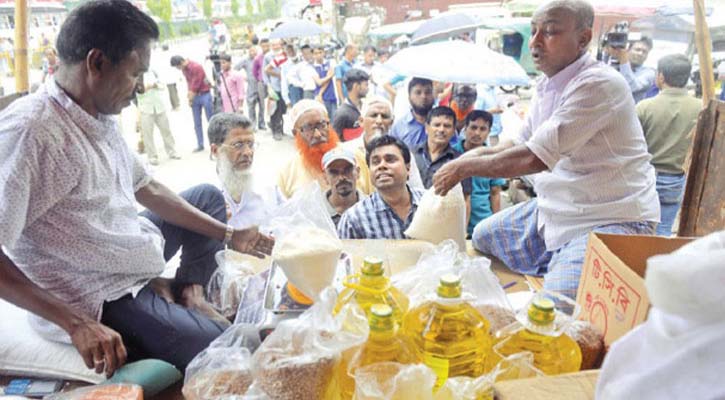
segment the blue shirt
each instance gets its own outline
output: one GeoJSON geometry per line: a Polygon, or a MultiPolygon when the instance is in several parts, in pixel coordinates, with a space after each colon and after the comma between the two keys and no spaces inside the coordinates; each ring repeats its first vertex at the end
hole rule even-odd
{"type": "MultiPolygon", "coordinates": [[[[335,102],[337,101],[334,88],[334,82],[330,81],[322,96],[323,101],[328,102],[335,102]]],[[[329,72],[330,66],[330,62],[326,61],[322,64],[313,64],[318,74],[319,78],[325,78],[329,72]]],[[[315,95],[319,94],[321,87],[318,86],[315,91],[315,95]]]]}
{"type": "Polygon", "coordinates": [[[340,239],[407,239],[403,232],[409,227],[424,191],[407,186],[411,197],[411,208],[404,222],[382,198],[377,191],[354,205],[343,214],[339,222],[337,230],[340,239]]]}
{"type": "Polygon", "coordinates": [[[652,68],[644,66],[640,66],[633,69],[630,63],[628,63],[619,65],[619,71],[625,79],[630,87],[633,96],[636,103],[646,98],[646,94],[655,83],[656,75],[656,71],[652,68]]]}
{"type": "MultiPolygon", "coordinates": [[[[497,107],[498,103],[495,92],[495,87],[486,85],[477,85],[477,100],[474,108],[478,110],[482,110],[486,111],[497,107]]],[[[499,114],[493,114],[493,122],[490,131],[489,137],[496,137],[502,132],[501,115],[499,114]]]]}
{"type": "MultiPolygon", "coordinates": [[[[505,186],[506,180],[499,178],[477,177],[472,177],[471,180],[470,207],[471,208],[469,222],[467,229],[467,234],[472,235],[474,228],[479,222],[493,214],[491,206],[490,197],[491,188],[495,186],[505,186]]],[[[460,152],[465,152],[463,144],[464,140],[454,146],[455,149],[460,152]]]]}
{"type": "MultiPolygon", "coordinates": [[[[411,151],[419,145],[427,141],[427,135],[425,131],[425,125],[417,121],[413,115],[412,110],[409,110],[404,117],[394,122],[394,123],[390,131],[390,135],[399,139],[405,143],[411,151]]],[[[458,135],[453,135],[450,141],[451,145],[458,143],[458,135]]]]}
{"type": "Polygon", "coordinates": [[[341,83],[343,94],[343,98],[347,98],[348,95],[346,87],[343,80],[345,75],[349,70],[353,68],[353,64],[347,60],[348,59],[343,58],[342,62],[336,66],[335,71],[335,76],[341,83]]]}

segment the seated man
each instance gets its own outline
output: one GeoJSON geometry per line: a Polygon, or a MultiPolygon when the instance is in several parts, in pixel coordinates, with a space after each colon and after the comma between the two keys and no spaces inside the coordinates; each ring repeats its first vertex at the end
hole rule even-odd
{"type": "Polygon", "coordinates": [[[88,367],[110,375],[128,359],[155,358],[167,361],[183,371],[192,358],[218,336],[228,324],[211,319],[210,306],[203,301],[203,289],[215,268],[214,253],[226,246],[260,257],[271,252],[274,240],[259,234],[255,228],[236,230],[225,224],[223,195],[211,185],[200,186],[178,196],[151,177],[124,141],[115,116],[129,105],[139,76],[148,69],[152,42],[160,37],[156,23],[129,2],[119,0],[90,1],[74,9],[63,23],[58,36],[58,51],[63,67],[36,92],[16,100],[0,114],[0,284],[0,297],[33,313],[32,325],[52,339],[73,343],[88,367]],[[181,246],[181,265],[170,288],[155,279],[181,246]],[[137,216],[137,201],[150,211],[137,216]]]}
{"type": "Polygon", "coordinates": [[[325,174],[325,180],[330,188],[325,195],[327,209],[333,222],[337,226],[341,217],[344,212],[366,196],[356,188],[360,169],[353,153],[341,147],[338,147],[327,152],[323,157],[322,163],[325,174]]]}
{"type": "MultiPolygon", "coordinates": [[[[503,179],[473,176],[471,182],[470,209],[467,230],[467,236],[471,236],[476,225],[481,221],[500,210],[500,197],[501,187],[507,182],[503,179]]],[[[465,117],[463,125],[463,131],[464,135],[462,141],[455,145],[454,149],[462,153],[468,152],[480,147],[485,146],[493,121],[493,116],[489,112],[478,110],[473,110],[465,117]]]]}
{"type": "Polygon", "coordinates": [[[661,215],[655,185],[655,175],[629,87],[623,77],[614,70],[593,59],[587,50],[592,37],[594,8],[584,0],[558,0],[541,5],[532,18],[531,54],[542,76],[538,82],[527,120],[515,141],[507,140],[492,148],[480,147],[443,166],[433,179],[437,193],[444,194],[463,179],[473,176],[512,178],[537,173],[534,182],[537,198],[504,210],[479,223],[474,230],[472,242],[478,251],[496,256],[516,272],[544,277],[544,288],[575,298],[590,232],[626,234],[651,234],[661,215]]]}
{"type": "Polygon", "coordinates": [[[369,144],[367,161],[373,176],[373,184],[376,190],[373,194],[359,202],[344,213],[338,225],[338,234],[341,239],[405,239],[404,231],[408,228],[417,209],[420,198],[423,194],[422,190],[411,188],[407,183],[411,157],[409,151],[403,142],[390,135],[385,135],[373,139],[369,144]]]}
{"type": "Polygon", "coordinates": [[[227,218],[228,224],[236,228],[244,228],[260,224],[268,218],[271,208],[281,203],[282,200],[274,189],[261,190],[257,187],[253,178],[252,167],[256,145],[252,123],[247,117],[237,113],[220,113],[211,118],[208,130],[208,137],[210,145],[212,158],[216,158],[216,171],[222,185],[222,191],[226,204],[227,218]]]}
{"type": "Polygon", "coordinates": [[[279,191],[286,199],[291,198],[295,192],[316,180],[324,192],[329,189],[322,166],[322,159],[324,154],[338,145],[339,139],[329,123],[325,106],[315,100],[302,99],[292,109],[290,119],[293,125],[293,130],[298,156],[289,161],[287,165],[281,170],[277,183],[279,191]]]}
{"type": "MultiPolygon", "coordinates": [[[[363,160],[363,162],[359,163],[360,173],[358,188],[365,193],[372,193],[373,187],[369,169],[365,161],[366,157],[366,146],[375,138],[380,136],[389,134],[394,117],[392,104],[386,98],[379,96],[368,96],[363,103],[359,123],[363,130],[363,134],[359,137],[351,141],[344,143],[344,146],[350,149],[355,155],[358,160],[363,160]]],[[[416,163],[414,158],[411,158],[410,174],[408,183],[415,188],[424,189],[416,163]]]]}

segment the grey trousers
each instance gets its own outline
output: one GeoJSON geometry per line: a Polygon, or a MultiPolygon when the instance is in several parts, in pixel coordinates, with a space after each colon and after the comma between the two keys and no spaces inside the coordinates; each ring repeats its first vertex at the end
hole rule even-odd
{"type": "Polygon", "coordinates": [[[173,157],[177,155],[175,148],[175,141],[170,129],[168,118],[165,112],[150,114],[142,112],[140,120],[141,131],[146,152],[150,161],[158,161],[158,155],[154,139],[154,127],[157,126],[161,135],[166,153],[169,157],[173,157]]]}

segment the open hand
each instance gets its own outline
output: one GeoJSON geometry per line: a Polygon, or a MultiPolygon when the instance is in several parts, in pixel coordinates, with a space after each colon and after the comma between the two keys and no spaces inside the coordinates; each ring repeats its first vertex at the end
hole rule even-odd
{"type": "Polygon", "coordinates": [[[90,319],[86,319],[69,332],[72,342],[82,357],[87,367],[95,370],[96,373],[105,373],[107,377],[112,376],[115,371],[126,363],[127,353],[122,341],[121,336],[115,331],[96,321],[90,319]]]}
{"type": "Polygon", "coordinates": [[[244,253],[249,254],[258,258],[264,258],[266,255],[270,255],[274,244],[274,239],[259,232],[257,227],[252,227],[241,230],[235,230],[232,237],[231,244],[232,249],[244,253]]]}
{"type": "Polygon", "coordinates": [[[437,171],[433,177],[433,186],[437,195],[444,196],[448,193],[448,191],[465,178],[461,172],[460,166],[461,162],[456,159],[445,164],[437,171]]]}

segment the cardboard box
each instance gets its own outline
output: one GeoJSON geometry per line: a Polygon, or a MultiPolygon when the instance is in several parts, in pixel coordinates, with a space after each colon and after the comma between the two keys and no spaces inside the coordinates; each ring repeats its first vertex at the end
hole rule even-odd
{"type": "Polygon", "coordinates": [[[647,259],[654,255],[671,253],[694,239],[688,238],[667,238],[654,236],[620,235],[597,233],[590,233],[577,295],[577,302],[582,308],[580,319],[589,321],[603,332],[607,346],[645,320],[650,305],[644,283],[644,277],[647,259]]]}
{"type": "Polygon", "coordinates": [[[568,374],[522,379],[498,382],[494,384],[494,398],[498,400],[517,400],[521,399],[532,400],[579,400],[594,399],[596,383],[599,375],[599,370],[591,370],[568,374]]]}

